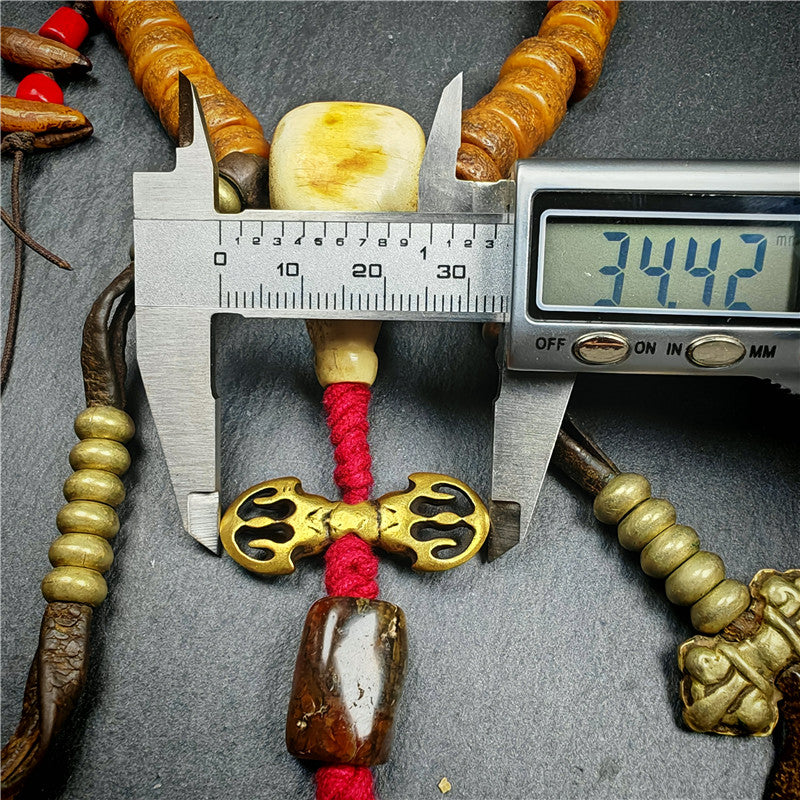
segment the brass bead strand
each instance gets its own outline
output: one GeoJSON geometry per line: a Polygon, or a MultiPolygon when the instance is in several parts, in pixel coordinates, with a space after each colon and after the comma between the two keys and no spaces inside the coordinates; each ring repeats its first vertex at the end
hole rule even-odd
{"type": "Polygon", "coordinates": [[[119,521],[115,509],[125,497],[125,490],[120,478],[130,466],[130,455],[124,444],[132,438],[136,427],[127,413],[113,406],[92,406],[81,412],[75,420],[75,431],[80,440],[71,450],[69,460],[74,472],[65,480],[64,493],[68,503],[59,510],[56,522],[61,535],[50,547],[49,559],[54,568],[42,580],[42,592],[47,602],[80,602],[96,607],[106,598],[107,587],[103,574],[112,566],[113,554],[109,541],[119,531],[119,521]]]}
{"type": "Polygon", "coordinates": [[[702,633],[711,634],[718,633],[747,609],[751,600],[749,589],[738,581],[725,578],[725,565],[718,555],[701,549],[698,535],[692,528],[676,523],[676,510],[669,501],[651,497],[651,486],[644,476],[632,473],[621,473],[612,478],[594,499],[594,514],[601,522],[618,525],[618,539],[623,548],[641,553],[640,562],[643,571],[649,576],[665,580],[665,589],[668,599],[675,604],[691,607],[690,613],[693,626],[702,633]]]}

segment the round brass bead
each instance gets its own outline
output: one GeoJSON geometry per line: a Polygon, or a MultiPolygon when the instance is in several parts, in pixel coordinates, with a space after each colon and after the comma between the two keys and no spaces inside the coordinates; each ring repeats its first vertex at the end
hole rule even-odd
{"type": "Polygon", "coordinates": [[[676,512],[674,507],[668,500],[651,498],[640,504],[621,520],[618,529],[618,538],[621,546],[627,550],[640,551],[661,532],[676,523],[676,512]]]}
{"type": "Polygon", "coordinates": [[[88,533],[108,539],[113,538],[119,530],[120,524],[118,517],[114,509],[104,503],[82,500],[76,500],[68,503],[59,510],[56,521],[58,529],[62,534],[73,533],[88,533]]]}
{"type": "Polygon", "coordinates": [[[113,551],[107,540],[94,535],[83,533],[63,534],[51,544],[49,551],[49,561],[55,567],[73,566],[82,567],[103,573],[109,569],[113,561],[113,551]]]}
{"type": "Polygon", "coordinates": [[[122,444],[111,439],[90,438],[82,440],[75,444],[70,452],[69,459],[70,466],[75,470],[86,469],[98,469],[107,471],[119,476],[124,474],[130,466],[131,460],[127,448],[122,444]]]}
{"type": "Polygon", "coordinates": [[[716,634],[729,624],[749,607],[751,600],[751,596],[748,587],[733,579],[726,579],[719,584],[692,606],[690,612],[692,625],[700,632],[708,634],[716,634]]]}
{"type": "Polygon", "coordinates": [[[651,496],[651,489],[649,481],[643,476],[635,473],[623,473],[612,478],[595,498],[593,507],[596,518],[603,523],[616,524],[631,510],[651,496]]]}
{"type": "Polygon", "coordinates": [[[701,550],[676,569],[666,580],[665,589],[668,599],[675,604],[686,606],[694,604],[721,582],[725,577],[725,568],[721,558],[716,554],[701,550]]]}
{"type": "Polygon", "coordinates": [[[130,416],[122,410],[112,406],[92,406],[81,412],[76,418],[74,426],[75,433],[81,440],[94,438],[109,439],[124,443],[129,441],[135,433],[135,425],[130,416]]]}
{"type": "Polygon", "coordinates": [[[218,181],[218,208],[221,213],[239,213],[242,209],[242,203],[238,193],[232,185],[226,178],[219,176],[218,181]]]}
{"type": "Polygon", "coordinates": [[[642,570],[648,575],[655,578],[664,579],[683,563],[700,550],[700,541],[696,531],[690,527],[676,524],[669,527],[653,539],[641,552],[640,563],[642,570]]]}
{"type": "Polygon", "coordinates": [[[75,472],[68,477],[64,484],[63,492],[67,501],[86,500],[98,502],[114,507],[120,504],[125,499],[125,488],[119,477],[103,470],[83,469],[75,472]]]}
{"type": "Polygon", "coordinates": [[[107,584],[100,572],[82,567],[70,566],[55,567],[44,578],[41,585],[43,595],[48,602],[76,602],[83,603],[96,607],[102,603],[107,594],[107,584]]]}

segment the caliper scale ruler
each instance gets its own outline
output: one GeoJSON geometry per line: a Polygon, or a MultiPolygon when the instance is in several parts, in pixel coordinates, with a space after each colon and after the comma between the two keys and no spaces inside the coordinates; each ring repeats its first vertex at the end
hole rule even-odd
{"type": "Polygon", "coordinates": [[[513,257],[513,224],[501,221],[479,221],[467,214],[464,222],[437,219],[435,215],[410,214],[407,223],[399,214],[383,220],[380,215],[352,215],[340,220],[331,215],[318,219],[287,220],[284,213],[281,219],[137,220],[137,257],[162,259],[171,264],[170,274],[144,273],[137,286],[138,306],[173,306],[276,317],[307,317],[322,313],[326,318],[441,319],[472,321],[505,320],[510,299],[510,267],[513,257]]]}

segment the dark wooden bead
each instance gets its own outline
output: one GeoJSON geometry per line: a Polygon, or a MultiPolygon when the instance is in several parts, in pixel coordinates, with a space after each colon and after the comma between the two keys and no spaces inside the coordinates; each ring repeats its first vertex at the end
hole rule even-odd
{"type": "Polygon", "coordinates": [[[405,617],[400,607],[382,601],[345,597],[326,597],[316,602],[308,612],[296,665],[287,721],[286,739],[289,752],[298,758],[362,766],[380,764],[387,760],[391,744],[393,720],[405,673],[407,649],[405,617]]]}
{"type": "Polygon", "coordinates": [[[233,184],[246,208],[269,208],[268,177],[268,159],[258,155],[238,151],[229,153],[221,159],[218,165],[219,172],[233,184]]]}

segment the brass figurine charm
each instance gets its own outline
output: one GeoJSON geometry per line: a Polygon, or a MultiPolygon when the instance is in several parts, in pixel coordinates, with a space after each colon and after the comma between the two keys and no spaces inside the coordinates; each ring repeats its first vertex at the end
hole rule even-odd
{"type": "Polygon", "coordinates": [[[320,553],[330,543],[352,532],[365,541],[386,551],[412,557],[414,570],[421,571],[442,571],[464,564],[480,550],[489,532],[490,522],[488,512],[477,494],[461,481],[445,475],[426,473],[415,473],[410,476],[408,490],[388,493],[377,500],[351,505],[304,492],[299,479],[292,477],[281,478],[256,485],[239,496],[224,514],[220,524],[221,541],[232,559],[250,571],[269,575],[288,574],[295,570],[295,560],[320,553]],[[264,551],[265,558],[255,557],[242,548],[243,539],[256,531],[263,533],[263,537],[246,540],[246,549],[264,551]],[[446,531],[454,533],[463,530],[463,535],[430,536],[429,531],[446,531]],[[467,500],[471,510],[461,512],[467,500]]]}
{"type": "Polygon", "coordinates": [[[640,560],[644,573],[664,580],[667,597],[676,604],[690,606],[691,624],[701,632],[718,636],[695,636],[682,644],[677,655],[682,676],[681,695],[685,723],[695,731],[731,735],[770,736],[779,720],[778,702],[782,699],[781,681],[800,664],[800,568],[781,573],[770,569],[761,570],[748,586],[726,577],[724,564],[718,555],[702,550],[695,530],[676,523],[675,507],[665,499],[652,498],[650,484],[644,476],[633,473],[618,473],[609,478],[594,500],[594,514],[603,523],[616,524],[621,547],[641,553],[640,560]]]}
{"type": "Polygon", "coordinates": [[[772,733],[779,719],[778,704],[782,694],[775,684],[778,676],[791,665],[800,663],[800,568],[781,573],[773,570],[761,570],[750,583],[756,630],[737,642],[723,636],[711,637],[697,636],[683,643],[679,650],[679,666],[682,672],[681,697],[684,704],[684,720],[692,730],[728,735],[743,735],[766,736],[772,733]]]}

